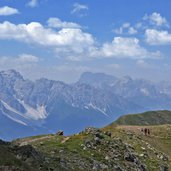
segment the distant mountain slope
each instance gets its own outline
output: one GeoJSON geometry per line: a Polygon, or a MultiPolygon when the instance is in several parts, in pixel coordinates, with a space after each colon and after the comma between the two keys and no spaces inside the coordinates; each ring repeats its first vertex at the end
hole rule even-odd
{"type": "Polygon", "coordinates": [[[103,126],[121,114],[129,111],[133,112],[139,110],[139,106],[122,98],[117,96],[113,93],[96,88],[86,84],[79,83],[71,84],[73,85],[62,83],[64,82],[50,80],[43,78],[35,81],[35,82],[28,80],[24,79],[19,73],[14,70],[0,72],[0,118],[2,122],[0,126],[1,133],[0,134],[0,138],[11,139],[25,136],[29,136],[34,135],[40,133],[44,133],[55,132],[60,129],[64,130],[68,134],[79,132],[87,126],[94,126],[99,127],[103,126]],[[10,130],[12,131],[12,134],[9,134],[10,130]]]}
{"type": "MultiPolygon", "coordinates": [[[[79,82],[86,84],[88,84],[94,87],[98,87],[104,91],[108,91],[114,93],[116,96],[121,97],[124,99],[137,105],[141,108],[142,107],[145,109],[140,111],[158,110],[162,110],[164,109],[166,110],[170,110],[171,108],[171,83],[167,82],[155,83],[154,82],[142,79],[134,79],[129,76],[126,76],[119,78],[105,74],[99,73],[93,73],[89,72],[87,73],[83,73],[80,78],[79,82]]],[[[135,111],[132,113],[136,113],[135,111]]]]}
{"type": "Polygon", "coordinates": [[[93,73],[89,72],[83,74],[78,82],[71,84],[67,84],[60,81],[49,80],[45,78],[39,79],[35,81],[31,81],[23,78],[21,74],[14,70],[0,71],[0,138],[10,139],[34,135],[41,133],[53,133],[60,129],[64,130],[68,134],[76,133],[88,126],[101,127],[112,122],[114,120],[120,116],[127,113],[138,113],[151,110],[171,109],[171,96],[169,83],[160,85],[141,79],[133,79],[127,76],[122,78],[119,78],[102,73],[93,73]]]}
{"type": "Polygon", "coordinates": [[[158,125],[167,124],[171,124],[171,111],[163,110],[159,111],[151,111],[140,114],[131,114],[123,116],[122,116],[114,122],[114,124],[125,125],[158,125]]]}

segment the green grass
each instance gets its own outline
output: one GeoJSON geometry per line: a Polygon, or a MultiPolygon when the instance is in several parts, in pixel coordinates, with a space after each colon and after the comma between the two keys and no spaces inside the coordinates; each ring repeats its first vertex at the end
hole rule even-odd
{"type": "Polygon", "coordinates": [[[171,124],[171,111],[168,111],[165,110],[161,111],[151,111],[140,114],[131,114],[123,116],[122,116],[114,122],[114,124],[123,125],[158,125],[167,124],[171,124]]]}
{"type": "MultiPolygon", "coordinates": [[[[147,112],[140,115],[127,115],[119,119],[115,122],[101,129],[102,132],[109,131],[112,133],[112,138],[107,136],[103,137],[107,140],[111,141],[113,139],[121,139],[123,143],[129,144],[133,147],[136,154],[140,159],[147,166],[147,170],[152,171],[158,171],[160,165],[165,163],[171,167],[171,124],[163,125],[166,119],[168,124],[171,120],[171,111],[159,111],[155,112],[147,112]],[[163,161],[159,158],[157,156],[155,152],[167,154],[169,158],[169,161],[163,161]],[[152,135],[148,136],[144,136],[140,131],[140,129],[145,127],[150,129],[152,135]],[[143,153],[148,153],[148,158],[140,157],[143,153]],[[149,149],[149,144],[152,149],[154,150],[149,149]],[[144,147],[146,150],[145,152],[144,147]]],[[[43,152],[47,157],[57,158],[50,164],[53,165],[58,166],[57,162],[55,162],[56,159],[65,158],[65,160],[72,160],[72,158],[78,158],[82,161],[90,164],[94,160],[107,164],[105,157],[109,149],[107,144],[103,144],[95,149],[91,149],[87,148],[85,151],[82,146],[82,145],[86,139],[91,139],[93,138],[91,134],[87,134],[83,132],[77,135],[69,136],[69,140],[65,141],[67,137],[63,136],[51,135],[44,135],[17,140],[14,144],[17,143],[21,143],[26,141],[35,140],[35,141],[28,143],[34,146],[37,150],[43,152]],[[98,150],[101,149],[101,151],[98,150]]],[[[127,163],[122,156],[117,162],[121,165],[127,165],[127,163]]],[[[75,169],[79,170],[78,165],[75,165],[75,169]]],[[[124,152],[121,147],[121,154],[125,153],[124,152]]]]}
{"type": "MultiPolygon", "coordinates": [[[[112,136],[117,137],[118,137],[129,144],[130,144],[134,147],[136,152],[139,154],[143,153],[143,150],[140,148],[143,147],[149,150],[148,151],[150,157],[145,160],[144,160],[149,169],[154,168],[152,169],[158,171],[158,167],[160,162],[161,164],[161,160],[157,158],[154,152],[150,151],[147,146],[146,143],[151,144],[149,145],[153,147],[159,152],[161,152],[167,154],[169,158],[169,161],[165,163],[167,163],[171,168],[171,160],[170,162],[171,156],[171,125],[164,125],[146,126],[131,126],[131,128],[134,130],[135,128],[135,132],[133,132],[134,137],[132,138],[128,138],[130,137],[125,134],[129,131],[129,129],[127,130],[127,126],[122,126],[114,124],[110,124],[110,125],[102,129],[105,130],[109,130],[112,132],[112,136]],[[152,135],[150,136],[145,136],[136,131],[137,129],[137,127],[139,128],[143,128],[145,127],[150,129],[152,135]]],[[[130,128],[130,127],[129,125],[128,128],[130,128]]]]}

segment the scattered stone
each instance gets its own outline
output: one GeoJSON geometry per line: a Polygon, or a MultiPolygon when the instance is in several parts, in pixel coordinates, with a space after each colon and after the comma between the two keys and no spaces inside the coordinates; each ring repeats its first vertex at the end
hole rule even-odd
{"type": "Polygon", "coordinates": [[[94,145],[97,145],[101,144],[101,141],[99,137],[95,137],[94,140],[94,145]]]}
{"type": "Polygon", "coordinates": [[[123,171],[120,166],[114,166],[114,171],[123,171]]]}
{"type": "Polygon", "coordinates": [[[148,154],[147,153],[143,153],[139,155],[140,157],[147,158],[148,156],[148,154]]]}
{"type": "Polygon", "coordinates": [[[40,145],[43,146],[45,144],[42,142],[40,142],[40,145]]]}
{"type": "Polygon", "coordinates": [[[160,171],[169,171],[169,167],[167,165],[163,165],[159,167],[160,171]]]}
{"type": "Polygon", "coordinates": [[[105,160],[109,160],[111,158],[109,156],[105,156],[105,160]]]}
{"type": "Polygon", "coordinates": [[[65,133],[61,130],[59,130],[56,134],[56,135],[61,136],[65,135],[63,134],[65,133]]]}
{"type": "Polygon", "coordinates": [[[146,149],[145,147],[141,147],[141,148],[144,152],[146,149]]]}
{"type": "Polygon", "coordinates": [[[106,131],[105,133],[104,131],[104,134],[110,137],[112,136],[112,133],[110,131],[106,131]]]}
{"type": "Polygon", "coordinates": [[[135,161],[136,157],[134,154],[127,152],[126,152],[124,156],[124,158],[126,161],[133,162],[135,161]]]}
{"type": "Polygon", "coordinates": [[[169,160],[167,155],[165,154],[162,155],[162,160],[164,161],[168,161],[169,160]]]}

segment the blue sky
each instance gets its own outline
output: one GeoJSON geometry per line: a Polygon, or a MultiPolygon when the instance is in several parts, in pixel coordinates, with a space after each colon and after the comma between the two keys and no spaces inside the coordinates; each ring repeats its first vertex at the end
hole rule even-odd
{"type": "Polygon", "coordinates": [[[88,71],[97,72],[103,72],[117,76],[129,75],[135,78],[143,78],[156,81],[166,80],[170,81],[171,65],[171,14],[170,10],[171,0],[159,1],[150,0],[146,1],[142,0],[92,0],[37,0],[0,0],[0,70],[15,69],[22,73],[26,78],[35,79],[42,77],[46,77],[50,79],[61,80],[67,82],[73,82],[77,80],[82,72],[88,71]]]}

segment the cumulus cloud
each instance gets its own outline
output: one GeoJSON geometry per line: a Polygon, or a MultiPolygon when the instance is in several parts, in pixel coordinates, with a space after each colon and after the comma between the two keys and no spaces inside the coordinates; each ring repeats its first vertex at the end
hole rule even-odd
{"type": "Polygon", "coordinates": [[[162,17],[160,13],[155,12],[150,15],[148,15],[146,14],[143,18],[143,20],[148,20],[151,24],[159,26],[167,26],[168,24],[167,20],[165,19],[167,18],[162,17]]]}
{"type": "Polygon", "coordinates": [[[87,50],[90,46],[94,44],[94,39],[92,35],[84,32],[81,29],[65,28],[60,29],[62,30],[56,31],[52,29],[46,28],[44,26],[37,22],[33,22],[28,24],[20,24],[16,25],[7,21],[6,21],[0,24],[0,39],[10,39],[17,40],[23,42],[41,45],[41,46],[52,47],[57,51],[59,52],[80,53],[82,53],[87,50]]]}
{"type": "Polygon", "coordinates": [[[128,33],[131,35],[136,34],[138,32],[134,27],[130,27],[128,30],[128,33]]]}
{"type": "Polygon", "coordinates": [[[7,16],[17,14],[19,13],[18,9],[6,6],[2,7],[0,7],[0,16],[7,16]]]}
{"type": "Polygon", "coordinates": [[[150,15],[148,15],[146,14],[141,20],[134,24],[130,24],[129,22],[124,23],[118,28],[113,29],[114,33],[122,35],[122,34],[133,35],[137,34],[139,32],[143,32],[148,29],[160,29],[162,27],[167,27],[168,29],[169,25],[169,24],[165,17],[161,16],[161,14],[156,12],[154,12],[150,15]]]}
{"type": "Polygon", "coordinates": [[[124,23],[121,25],[122,26],[113,30],[116,34],[127,34],[132,35],[137,33],[137,30],[132,26],[131,25],[131,24],[127,22],[128,23],[124,23]]]}
{"type": "Polygon", "coordinates": [[[146,42],[152,45],[164,45],[171,44],[171,34],[167,31],[161,31],[153,29],[147,29],[145,33],[146,42]]]}
{"type": "Polygon", "coordinates": [[[102,54],[106,57],[116,57],[120,58],[121,57],[125,57],[135,59],[153,58],[159,57],[162,55],[158,52],[150,52],[148,51],[144,48],[140,46],[139,41],[137,38],[131,38],[115,37],[112,42],[113,43],[105,43],[102,48],[102,54]]]}
{"type": "Polygon", "coordinates": [[[47,22],[49,27],[54,28],[81,28],[81,26],[79,24],[71,22],[68,22],[62,21],[58,18],[49,18],[49,20],[47,22]]]}
{"type": "MultiPolygon", "coordinates": [[[[161,54],[158,52],[150,52],[141,46],[138,39],[132,38],[114,37],[113,41],[111,42],[101,44],[97,44],[94,37],[90,34],[84,31],[80,28],[63,28],[56,30],[52,28],[48,28],[37,22],[32,22],[28,24],[19,24],[17,25],[6,21],[0,24],[0,40],[14,40],[31,44],[33,44],[53,49],[57,56],[67,58],[71,60],[86,60],[96,58],[98,57],[103,58],[107,57],[108,58],[122,58],[122,57],[134,59],[141,58],[150,58],[159,57],[161,54]]],[[[20,58],[23,60],[38,60],[32,56],[25,55],[20,58]]]]}
{"type": "Polygon", "coordinates": [[[27,3],[27,6],[34,8],[34,7],[38,6],[38,0],[29,0],[31,1],[27,3]]]}

